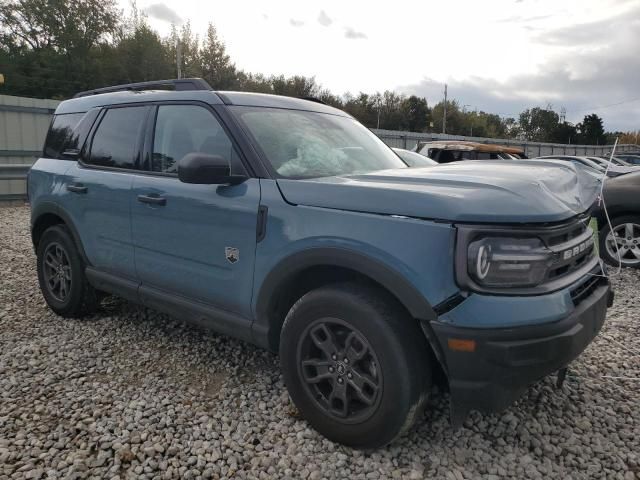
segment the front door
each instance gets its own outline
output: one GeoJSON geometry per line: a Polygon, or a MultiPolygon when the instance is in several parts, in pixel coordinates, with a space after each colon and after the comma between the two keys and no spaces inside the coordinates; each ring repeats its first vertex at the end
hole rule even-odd
{"type": "Polygon", "coordinates": [[[135,262],[137,274],[143,286],[194,300],[249,318],[256,242],[256,226],[260,197],[259,179],[250,179],[239,185],[201,185],[181,183],[177,177],[177,161],[188,153],[199,152],[222,156],[230,161],[233,173],[245,173],[232,142],[214,113],[203,105],[158,105],[155,114],[155,127],[147,148],[151,154],[145,163],[148,173],[134,176],[132,190],[132,227],[135,250],[135,262]]]}

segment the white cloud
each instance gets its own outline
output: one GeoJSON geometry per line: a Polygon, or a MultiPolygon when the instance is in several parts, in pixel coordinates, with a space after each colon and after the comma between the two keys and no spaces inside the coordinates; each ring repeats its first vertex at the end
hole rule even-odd
{"type": "Polygon", "coordinates": [[[328,16],[324,10],[321,10],[318,17],[318,23],[321,25],[326,27],[331,25],[334,21],[328,16]]]}
{"type": "Polygon", "coordinates": [[[179,25],[183,23],[182,18],[172,9],[163,3],[155,3],[150,5],[143,10],[150,17],[159,20],[168,22],[172,24],[179,25]]]}
{"type": "MultiPolygon", "coordinates": [[[[163,6],[191,21],[193,31],[202,35],[209,20],[214,22],[233,60],[239,68],[255,73],[315,76],[316,80],[336,93],[398,89],[408,93],[425,92],[431,102],[440,100],[443,82],[449,83],[451,97],[495,113],[516,113],[526,106],[553,104],[566,107],[571,120],[579,119],[582,108],[608,104],[638,96],[636,84],[640,74],[637,46],[640,42],[640,11],[637,0],[494,0],[487,2],[472,0],[453,0],[449,2],[415,2],[411,0],[398,0],[384,9],[373,8],[361,1],[324,0],[320,13],[317,5],[291,0],[282,0],[266,5],[260,0],[215,3],[192,0],[164,0],[163,6]]],[[[598,110],[608,128],[637,128],[640,118],[635,112],[640,104],[598,110]]],[[[168,15],[149,15],[152,25],[166,35],[169,30],[168,15]]],[[[119,0],[123,8],[127,8],[128,0],[119,0]]]]}
{"type": "Polygon", "coordinates": [[[345,32],[345,38],[352,39],[365,39],[368,37],[365,33],[354,30],[352,27],[346,27],[345,32]]]}

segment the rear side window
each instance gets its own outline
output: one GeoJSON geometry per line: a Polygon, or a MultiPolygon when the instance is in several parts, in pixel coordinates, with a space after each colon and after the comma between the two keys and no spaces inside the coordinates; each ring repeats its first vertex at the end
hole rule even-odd
{"type": "Polygon", "coordinates": [[[141,132],[144,126],[145,117],[147,112],[147,106],[115,108],[107,110],[96,130],[92,142],[89,156],[85,161],[92,165],[130,169],[136,168],[136,158],[138,154],[138,145],[141,132]]]}
{"type": "Polygon", "coordinates": [[[74,113],[68,114],[55,115],[47,135],[44,148],[44,157],[57,159],[62,157],[62,153],[72,141],[73,137],[74,129],[85,114],[86,113],[74,113]]]}

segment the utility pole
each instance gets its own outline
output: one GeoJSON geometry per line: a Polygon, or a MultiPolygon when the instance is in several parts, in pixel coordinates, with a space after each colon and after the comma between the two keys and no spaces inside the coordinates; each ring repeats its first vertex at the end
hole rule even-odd
{"type": "Polygon", "coordinates": [[[442,133],[445,134],[446,132],[446,125],[447,105],[447,84],[445,84],[444,93],[444,105],[443,118],[443,122],[442,133]]]}
{"type": "Polygon", "coordinates": [[[182,78],[182,73],[181,66],[182,60],[181,49],[181,45],[179,40],[177,40],[176,45],[176,52],[177,72],[177,78],[180,79],[182,78]]]}

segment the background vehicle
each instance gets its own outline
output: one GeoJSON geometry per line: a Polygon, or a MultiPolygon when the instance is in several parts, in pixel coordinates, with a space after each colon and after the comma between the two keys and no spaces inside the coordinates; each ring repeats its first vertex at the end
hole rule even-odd
{"type": "Polygon", "coordinates": [[[636,165],[640,165],[640,153],[632,154],[633,153],[628,153],[624,152],[626,153],[617,153],[615,157],[628,163],[629,164],[636,165]]]}
{"type": "Polygon", "coordinates": [[[397,153],[404,162],[411,167],[427,167],[437,165],[439,164],[433,160],[418,153],[403,149],[399,148],[393,148],[393,151],[397,153]]]}
{"type": "MultiPolygon", "coordinates": [[[[609,168],[610,169],[615,167],[616,171],[624,173],[630,173],[640,171],[640,166],[631,165],[615,157],[611,158],[611,164],[609,168]]],[[[597,157],[590,157],[592,156],[586,158],[594,161],[606,169],[609,162],[609,158],[597,157]]]]}
{"type": "Polygon", "coordinates": [[[634,170],[629,170],[628,167],[622,167],[615,165],[611,165],[607,170],[605,165],[589,157],[577,156],[568,156],[558,155],[556,156],[552,155],[550,156],[546,156],[538,157],[533,160],[561,160],[580,164],[591,168],[603,174],[607,171],[607,176],[612,178],[629,173],[634,170]]]}
{"type": "Polygon", "coordinates": [[[462,141],[439,141],[435,142],[418,142],[413,151],[429,157],[439,163],[448,163],[461,160],[518,159],[526,158],[524,151],[520,148],[499,145],[462,141]]]}
{"type": "Polygon", "coordinates": [[[607,179],[604,186],[603,193],[607,209],[613,229],[612,233],[607,222],[603,208],[600,204],[593,215],[598,219],[600,244],[600,255],[608,264],[617,267],[620,261],[623,267],[640,268],[640,171],[615,178],[607,179]],[[616,252],[616,245],[618,245],[620,260],[616,252]]]}
{"type": "Polygon", "coordinates": [[[588,156],[587,158],[593,159],[595,161],[602,164],[604,162],[605,166],[611,159],[611,165],[621,166],[625,166],[627,167],[633,165],[628,162],[622,159],[617,156],[606,156],[588,156]]]}
{"type": "Polygon", "coordinates": [[[214,92],[201,79],[184,79],[110,87],[80,94],[57,107],[42,154],[28,175],[33,242],[37,253],[38,281],[49,308],[64,317],[82,316],[94,311],[104,291],[279,352],[283,377],[292,400],[308,422],[329,439],[360,448],[372,448],[389,443],[415,423],[425,404],[435,372],[442,372],[449,386],[452,422],[459,426],[471,409],[494,411],[507,407],[534,381],[567,365],[583,351],[601,328],[612,295],[595,250],[587,213],[600,189],[598,180],[569,164],[538,161],[472,161],[429,168],[410,168],[373,133],[344,112],[317,102],[262,94],[214,92]],[[152,91],[152,87],[174,87],[175,91],[152,91]]]}

